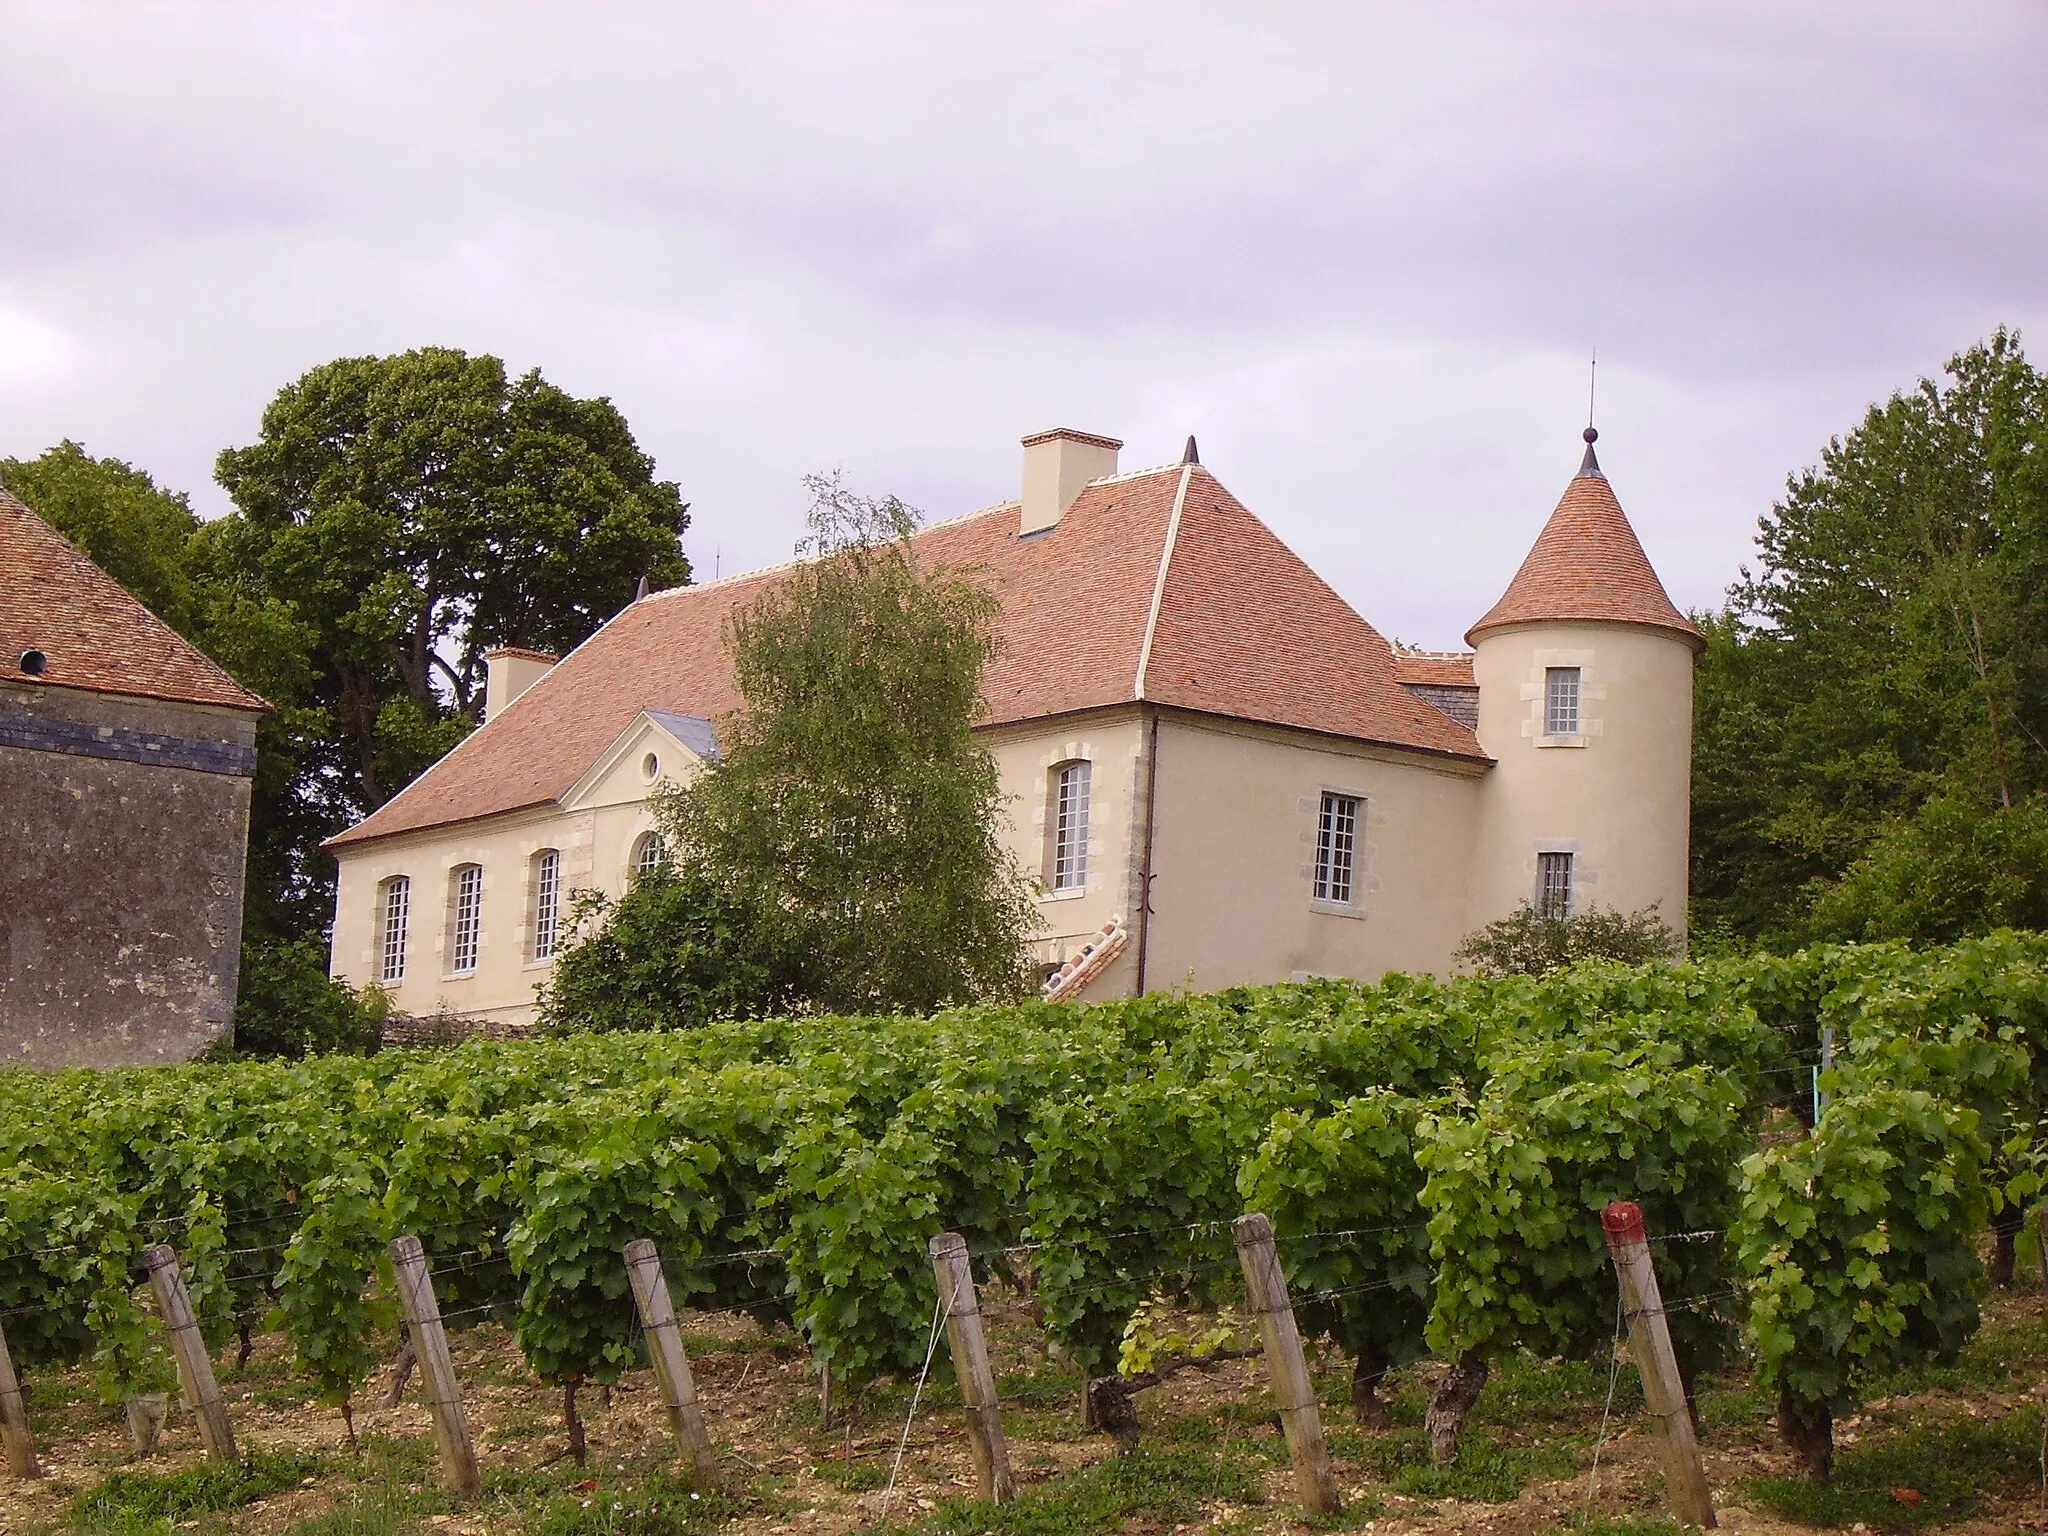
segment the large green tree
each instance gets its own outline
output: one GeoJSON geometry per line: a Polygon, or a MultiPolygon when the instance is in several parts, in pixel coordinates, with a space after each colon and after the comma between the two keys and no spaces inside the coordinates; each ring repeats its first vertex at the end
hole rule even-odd
{"type": "Polygon", "coordinates": [[[358,814],[381,804],[471,728],[481,707],[485,652],[503,644],[562,651],[578,643],[631,599],[640,579],[676,586],[690,575],[677,541],[688,516],[674,483],[661,481],[611,402],[576,398],[532,372],[511,380],[498,358],[429,347],[391,357],[347,358],[317,367],[280,392],[263,415],[258,441],[220,454],[216,476],[235,501],[247,531],[242,553],[313,630],[319,671],[312,691],[334,719],[324,763],[339,809],[358,814]]]}
{"type": "Polygon", "coordinates": [[[471,728],[481,707],[482,652],[500,643],[566,650],[628,602],[641,578],[680,584],[690,572],[676,542],[687,512],[608,400],[577,400],[531,373],[509,382],[499,359],[433,348],[390,358],[346,359],[315,369],[275,398],[256,444],[222,454],[219,475],[238,504],[234,514],[202,522],[181,493],[158,487],[146,472],[68,441],[32,460],[0,460],[0,480],[172,625],[275,707],[259,724],[245,907],[244,995],[267,1016],[238,1020],[238,1031],[286,1052],[308,1049],[361,1023],[326,986],[319,938],[332,918],[333,864],[319,844],[393,794],[471,728]]]}
{"type": "Polygon", "coordinates": [[[1759,563],[1731,589],[1729,611],[1704,625],[1709,643],[1697,673],[1693,894],[1697,917],[1741,935],[1786,941],[1808,936],[1944,938],[2040,912],[2047,874],[2039,831],[2048,771],[2048,380],[2026,361],[2017,337],[2003,330],[1951,360],[1945,375],[1871,408],[1858,428],[1826,446],[1818,466],[1798,473],[1759,530],[1759,563]]]}
{"type": "Polygon", "coordinates": [[[982,707],[979,682],[996,648],[997,599],[968,572],[923,564],[910,537],[915,517],[898,501],[855,497],[834,478],[812,477],[811,555],[732,619],[727,637],[745,707],[721,724],[723,761],[664,804],[664,817],[682,857],[767,926],[754,939],[796,971],[792,989],[801,1001],[830,1012],[924,1010],[969,999],[1016,996],[1027,984],[1027,941],[1035,916],[1021,873],[998,837],[1004,806],[993,757],[971,733],[982,707]]]}

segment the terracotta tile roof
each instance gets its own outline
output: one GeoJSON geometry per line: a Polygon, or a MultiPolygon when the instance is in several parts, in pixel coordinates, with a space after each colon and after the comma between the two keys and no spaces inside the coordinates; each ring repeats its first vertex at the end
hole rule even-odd
{"type": "Polygon", "coordinates": [[[1389,643],[1200,465],[1190,467],[1188,488],[1161,598],[1159,620],[1142,687],[1147,699],[1201,711],[1466,757],[1484,756],[1472,733],[1406,692],[1395,678],[1389,643]]]}
{"type": "Polygon", "coordinates": [[[1704,644],[1696,629],[1672,604],[1598,464],[1590,440],[1582,465],[1501,599],[1465,635],[1469,644],[1488,631],[1516,624],[1551,621],[1601,621],[1639,624],[1669,629],[1704,644]]]}
{"type": "Polygon", "coordinates": [[[266,711],[269,707],[161,620],[18,499],[0,487],[0,675],[24,682],[252,711],[266,711]],[[44,653],[46,670],[32,679],[18,672],[18,659],[29,649],[44,653]]]}
{"type": "MultiPolygon", "coordinates": [[[[985,724],[1012,723],[1132,701],[1141,697],[1192,709],[1483,761],[1477,738],[1398,686],[1388,643],[1200,466],[1172,466],[1094,481],[1052,529],[1020,539],[1015,501],[925,528],[915,538],[924,561],[972,570],[1002,597],[1001,651],[984,678],[985,724]],[[1160,571],[1184,474],[1188,488],[1163,582],[1160,571]]],[[[723,641],[725,617],[754,600],[786,567],[656,594],[627,608],[403,792],[332,843],[345,844],[554,801],[643,708],[715,718],[740,707],[723,641]]]]}
{"type": "Polygon", "coordinates": [[[1473,653],[1412,650],[1397,648],[1393,652],[1393,662],[1396,679],[1404,685],[1477,688],[1473,653]]]}

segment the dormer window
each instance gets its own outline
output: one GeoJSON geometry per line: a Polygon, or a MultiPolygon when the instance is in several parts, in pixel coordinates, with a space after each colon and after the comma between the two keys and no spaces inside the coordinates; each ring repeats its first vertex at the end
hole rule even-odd
{"type": "Polygon", "coordinates": [[[1549,736],[1575,736],[1580,734],[1580,715],[1581,669],[1577,667],[1549,667],[1545,675],[1545,734],[1549,736]]]}

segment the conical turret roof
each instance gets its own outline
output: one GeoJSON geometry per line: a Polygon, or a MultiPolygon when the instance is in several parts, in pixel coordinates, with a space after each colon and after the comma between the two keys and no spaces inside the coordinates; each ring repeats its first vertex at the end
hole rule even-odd
{"type": "Polygon", "coordinates": [[[1671,602],[1600,467],[1592,445],[1598,433],[1588,427],[1583,463],[1504,594],[1465,635],[1470,644],[1491,630],[1528,623],[1586,621],[1638,624],[1666,629],[1703,644],[1697,630],[1671,602]]]}

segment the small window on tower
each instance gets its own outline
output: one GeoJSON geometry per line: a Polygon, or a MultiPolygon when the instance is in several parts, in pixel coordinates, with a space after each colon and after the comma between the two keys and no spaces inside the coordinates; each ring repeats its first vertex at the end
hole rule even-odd
{"type": "Polygon", "coordinates": [[[1580,732],[1580,695],[1581,669],[1574,667],[1551,667],[1546,670],[1545,711],[1545,734],[1551,736],[1577,736],[1580,732]]]}
{"type": "Polygon", "coordinates": [[[1571,915],[1573,854],[1566,852],[1546,852],[1538,854],[1538,914],[1546,920],[1561,920],[1571,915]]]}

